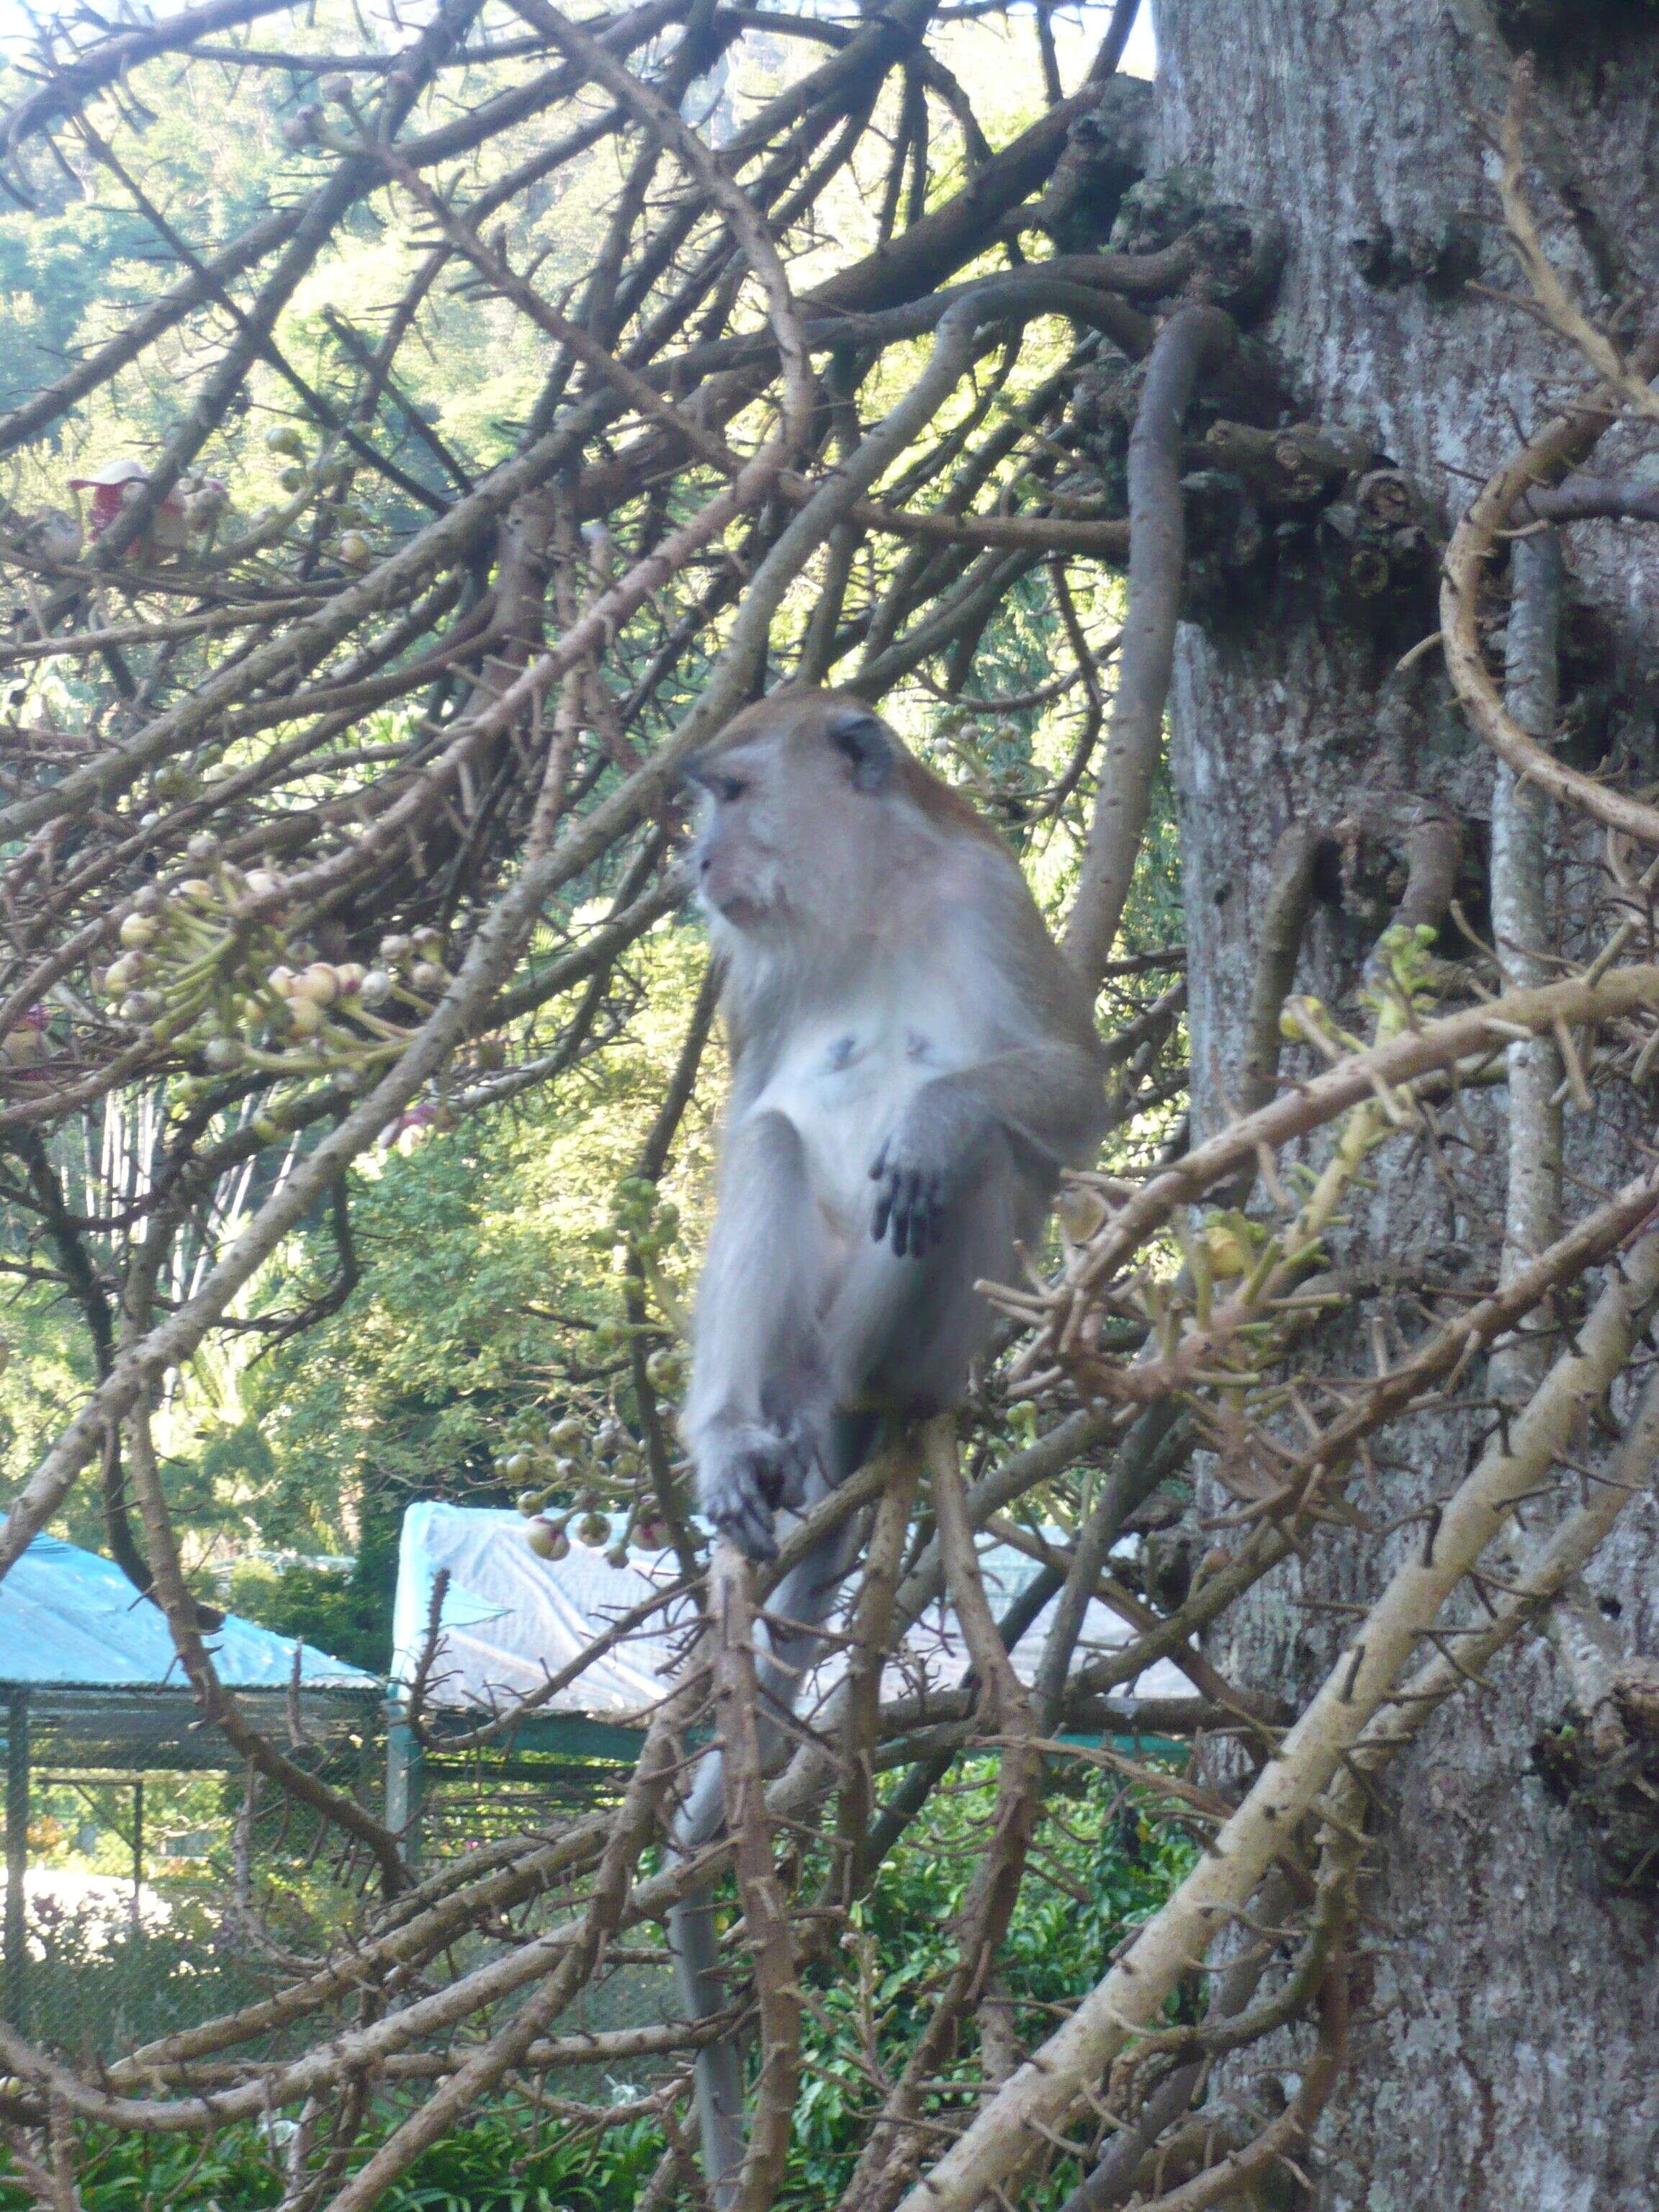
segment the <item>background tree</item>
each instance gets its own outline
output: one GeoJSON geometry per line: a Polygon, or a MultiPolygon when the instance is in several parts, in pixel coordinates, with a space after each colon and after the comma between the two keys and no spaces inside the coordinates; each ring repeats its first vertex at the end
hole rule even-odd
{"type": "MultiPolygon", "coordinates": [[[[982,2203],[1647,2204],[1658,2126],[1650,1979],[1659,1718],[1653,1668],[1655,1184],[1651,600],[1654,24],[1628,5],[1160,6],[1157,89],[1115,73],[1135,12],[940,8],[916,0],[843,17],[663,0],[579,25],[540,0],[370,21],[228,0],[166,21],[46,31],[8,116],[7,268],[55,272],[14,315],[5,839],[3,1175],[21,1348],[5,1407],[21,1456],[0,1565],[96,1484],[108,1548],[167,1610],[193,1680],[245,1758],[376,1870],[349,1960],[93,2077],[0,2030],[16,2159],[64,2203],[91,2126],[168,2136],[292,2109],[286,2205],[368,2206],[502,2088],[557,2076],[570,2005],[659,1927],[678,1878],[651,1857],[719,1642],[695,1641],[619,1802],[411,1883],[397,1838],[332,1779],[252,1735],[216,1690],[185,1568],[233,1525],[383,1553],[391,1507],[419,1490],[523,1496],[541,1550],[633,1532],[701,1574],[671,1422],[719,1060],[678,862],[677,763],[743,700],[784,677],[842,682],[887,713],[1015,842],[1113,1037],[1115,1133],[1030,1281],[1000,1292],[1012,1327],[957,1434],[929,1431],[919,1516],[877,1515],[856,1619],[878,1646],[946,1590],[978,1622],[975,1527],[1036,1551],[1057,1605],[1029,1692],[981,1625],[972,1690],[951,1701],[835,1692],[741,1838],[735,1901],[757,1929],[775,1855],[793,1905],[789,1942],[734,1948],[734,2001],[771,2036],[760,2095],[793,2103],[800,2035],[861,2008],[833,2160],[806,2173],[826,2073],[757,2138],[738,2199],[968,2212],[982,2203]],[[988,1742],[1000,1753],[929,1970],[890,2002],[861,1949],[877,1870],[988,1742]],[[1033,1893],[1091,1899],[1123,1790],[1155,1790],[1206,1848],[1120,1905],[1060,1978],[1033,1972],[1033,1893]],[[1184,1779],[1108,1750],[1076,1815],[1076,1732],[1203,1735],[1184,1779]],[[1079,1648],[1091,1592],[1133,1625],[1124,1653],[1079,1648]],[[1154,1708],[1124,1688],[1166,1655],[1194,1691],[1154,1708]]],[[[668,2069],[638,2106],[559,2109],[568,2131],[647,2129],[649,2203],[699,2200],[680,2123],[688,2033],[647,2047],[668,2069]]],[[[871,1501],[865,1475],[818,1522],[871,1501]]]]}

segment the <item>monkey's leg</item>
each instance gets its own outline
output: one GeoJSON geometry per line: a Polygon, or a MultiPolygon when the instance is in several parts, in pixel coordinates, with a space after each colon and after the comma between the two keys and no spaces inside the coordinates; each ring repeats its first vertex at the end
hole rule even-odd
{"type": "Polygon", "coordinates": [[[779,1505],[801,1504],[815,1470],[824,1469],[830,1405],[817,1312],[827,1261],[825,1229],[810,1188],[805,1149],[796,1127],[780,1112],[765,1112],[739,1124],[727,1141],[718,1209],[699,1294],[692,1383],[686,1410],[686,1432],[697,1468],[701,1504],[714,1523],[751,1559],[773,1556],[772,1516],[779,1505]]]}

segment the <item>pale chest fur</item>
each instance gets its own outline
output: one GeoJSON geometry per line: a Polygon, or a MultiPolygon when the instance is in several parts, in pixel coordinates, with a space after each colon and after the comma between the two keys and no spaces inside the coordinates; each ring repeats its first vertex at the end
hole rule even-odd
{"type": "Polygon", "coordinates": [[[941,957],[926,965],[908,960],[868,974],[802,1018],[766,1082],[746,1108],[749,1114],[780,1111],[795,1126],[804,1142],[813,1191],[832,1237],[842,1239],[865,1231],[871,1205],[870,1166],[916,1091],[938,1076],[975,1064],[995,1047],[988,1032],[981,985],[978,1006],[969,978],[941,957]]]}

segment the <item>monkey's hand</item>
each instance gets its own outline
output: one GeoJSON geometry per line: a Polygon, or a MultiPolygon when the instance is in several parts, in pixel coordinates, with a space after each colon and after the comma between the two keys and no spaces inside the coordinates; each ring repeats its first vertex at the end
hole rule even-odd
{"type": "Polygon", "coordinates": [[[883,1144],[869,1171],[878,1188],[872,1222],[872,1237],[878,1243],[890,1237],[895,1255],[921,1259],[941,1243],[947,1210],[961,1188],[977,1141],[983,1135],[983,1118],[965,1114],[941,1081],[928,1085],[913,1098],[896,1133],[883,1144]]]}
{"type": "Polygon", "coordinates": [[[806,1427],[793,1422],[778,1425],[728,1418],[709,1424],[697,1441],[696,1455],[701,1506],[717,1528],[751,1560],[766,1560],[776,1556],[773,1516],[780,1507],[797,1508],[805,1502],[807,1481],[818,1455],[815,1441],[806,1427]]]}

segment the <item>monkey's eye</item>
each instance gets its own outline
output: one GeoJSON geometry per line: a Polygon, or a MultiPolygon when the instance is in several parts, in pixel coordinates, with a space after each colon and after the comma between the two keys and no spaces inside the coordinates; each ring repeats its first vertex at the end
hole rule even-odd
{"type": "Polygon", "coordinates": [[[727,775],[718,775],[710,779],[711,788],[721,804],[734,804],[744,795],[749,787],[740,779],[727,775]]]}

